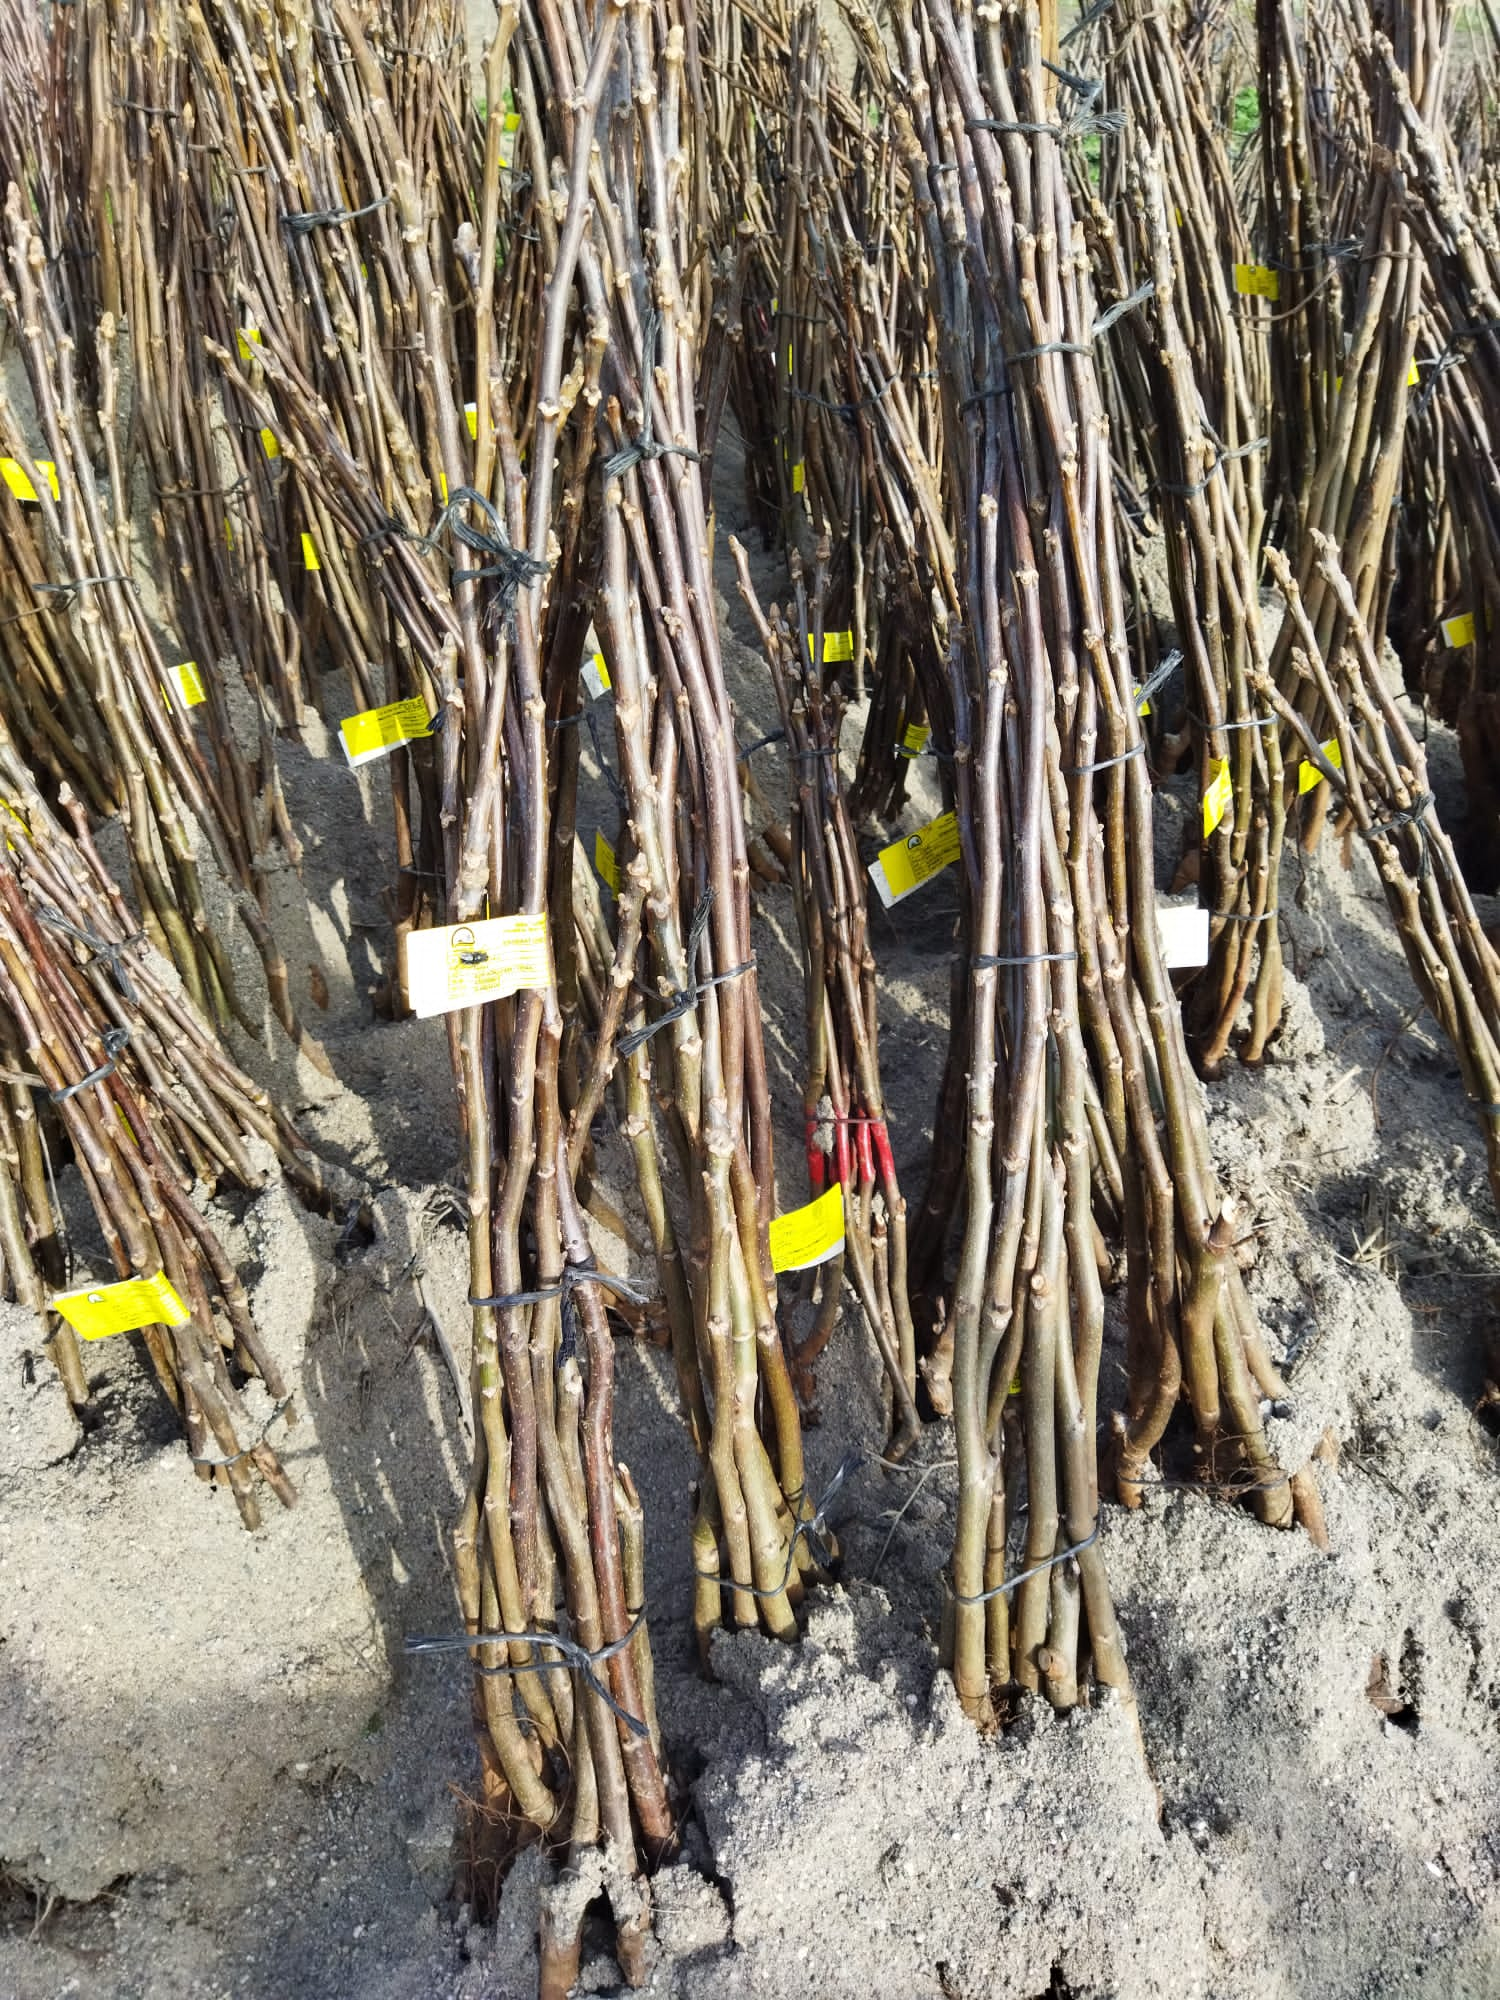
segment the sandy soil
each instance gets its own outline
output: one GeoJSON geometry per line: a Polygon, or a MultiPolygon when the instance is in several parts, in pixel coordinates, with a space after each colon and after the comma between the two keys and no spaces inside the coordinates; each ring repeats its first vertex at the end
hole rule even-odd
{"type": "MultiPolygon", "coordinates": [[[[1190,2000],[1491,1996],[1500,1990],[1500,1482],[1495,1437],[1476,1414],[1500,1257],[1481,1149],[1449,1052],[1420,1018],[1363,852],[1289,859],[1281,891],[1294,970],[1287,1026],[1263,1072],[1234,1071],[1208,1095],[1221,1170],[1261,1230],[1252,1290],[1293,1389],[1274,1426],[1293,1465],[1322,1437],[1331,1554],[1169,1484],[1135,1516],[1105,1508],[1106,1554],[1136,1679],[1137,1707],[1025,1713],[1003,1740],[981,1740],[961,1719],[936,1664],[937,1576],[952,1524],[951,1440],[940,1426],[899,1472],[868,1463],[835,1505],[843,1577],[814,1599],[801,1646],[722,1638],[707,1682],[695,1672],[687,1630],[690,1459],[663,1355],[620,1342],[617,1439],[644,1492],[659,1700],[683,1816],[683,1860],[658,1879],[656,1994],[883,2000],[1190,2000]]],[[[462,1659],[406,1661],[403,1636],[454,1625],[445,1543],[467,1464],[462,1390],[468,1329],[453,1106],[443,1025],[379,1020],[371,1004],[388,923],[389,836],[380,772],[350,775],[317,726],[284,760],[294,819],[307,840],[305,929],[290,949],[310,1014],[310,969],[326,977],[333,1084],[295,1061],[273,1034],[241,1051],[368,1193],[368,1226],[342,1228],[304,1213],[279,1185],[214,1207],[304,1411],[283,1447],[302,1497],[254,1537],[190,1472],[172,1422],[128,1340],[91,1348],[105,1422],[81,1440],[24,1314],[0,1314],[0,1996],[521,2000],[532,1990],[537,1859],[515,1868],[491,1927],[452,1904],[454,1797],[476,1779],[462,1659]]],[[[943,878],[874,925],[887,998],[882,1051],[907,1191],[918,1193],[939,1067],[956,898],[943,878]]],[[[797,1130],[800,985],[789,891],[763,891],[757,937],[786,1206],[805,1198],[797,1130]]],[[[878,1451],[884,1422],[873,1349],[850,1312],[820,1373],[822,1423],[808,1438],[815,1489],[852,1445],[878,1451]]],[[[727,664],[746,742],[769,724],[769,691],[756,657],[731,639],[727,664]]],[[[1458,809],[1454,746],[1433,732],[1439,807],[1458,809]]],[[[66,1190],[79,1269],[101,1250],[74,1186],[66,1190]]],[[[585,1991],[616,1988],[604,1932],[586,1956],[585,1991]]],[[[615,811],[595,774],[579,814],[585,839],[615,811]]],[[[1164,862],[1186,803],[1162,794],[1164,862]]],[[[918,772],[909,824],[935,807],[927,769],[918,772]]],[[[773,798],[786,780],[774,748],[758,767],[773,798]]],[[[616,1140],[604,1141],[618,1200],[629,1186],[616,1140]]],[[[1103,1404],[1119,1381],[1120,1340],[1112,1327],[1103,1404]]],[[[629,1248],[600,1235],[601,1258],[628,1270],[629,1248]]],[[[246,991],[257,964],[235,944],[246,991]]]]}

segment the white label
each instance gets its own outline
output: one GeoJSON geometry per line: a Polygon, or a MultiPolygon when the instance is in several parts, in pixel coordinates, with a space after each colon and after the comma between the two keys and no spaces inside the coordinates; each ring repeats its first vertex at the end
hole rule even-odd
{"type": "Polygon", "coordinates": [[[477,1005],[527,989],[537,989],[551,984],[545,914],[512,916],[412,932],[406,937],[406,969],[408,1000],[415,1015],[426,1017],[477,1005]]]}
{"type": "Polygon", "coordinates": [[[1188,905],[1157,905],[1158,930],[1165,966],[1169,969],[1186,969],[1204,966],[1208,962],[1210,915],[1207,909],[1188,905]]]}

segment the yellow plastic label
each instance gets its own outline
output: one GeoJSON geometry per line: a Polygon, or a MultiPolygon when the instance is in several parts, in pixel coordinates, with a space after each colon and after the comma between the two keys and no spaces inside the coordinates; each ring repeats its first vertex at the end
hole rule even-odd
{"type": "Polygon", "coordinates": [[[612,684],[602,651],[595,651],[585,660],[582,670],[582,679],[591,699],[597,699],[610,690],[612,684]]]}
{"type": "Polygon", "coordinates": [[[789,343],[787,351],[787,372],[790,377],[794,372],[794,353],[793,344],[789,343]]]}
{"type": "MultiPolygon", "coordinates": [[[[824,664],[853,660],[853,636],[852,629],[838,632],[825,632],[823,636],[823,649],[822,658],[824,664]]],[[[808,633],[807,640],[809,659],[813,658],[814,636],[808,633]]]]}
{"type": "Polygon", "coordinates": [[[205,686],[195,662],[189,661],[170,666],[167,670],[170,685],[184,706],[190,707],[202,704],[207,699],[205,686]]]}
{"type": "Polygon", "coordinates": [[[264,452],[268,460],[274,460],[281,455],[281,448],[274,432],[269,428],[261,428],[260,436],[264,452]]]}
{"type": "Polygon", "coordinates": [[[351,767],[381,757],[405,742],[424,739],[432,734],[425,702],[419,697],[411,697],[342,719],[340,729],[346,757],[351,767]]]}
{"type": "Polygon", "coordinates": [[[1243,295],[1260,296],[1273,301],[1279,299],[1279,278],[1276,270],[1264,265],[1235,264],[1234,269],[1234,290],[1243,295]]]}
{"type": "Polygon", "coordinates": [[[791,486],[794,494],[799,494],[805,491],[805,462],[799,461],[793,464],[791,468],[791,486]]]}
{"type": "Polygon", "coordinates": [[[408,933],[405,946],[408,999],[415,1015],[427,1017],[481,1004],[519,991],[546,988],[551,982],[546,915],[540,914],[502,917],[408,933]]]}
{"type": "Polygon", "coordinates": [[[471,439],[477,439],[478,426],[477,403],[471,402],[464,405],[464,409],[466,424],[471,439]]]}
{"type": "Polygon", "coordinates": [[[437,476],[437,482],[441,501],[446,505],[448,498],[448,483],[445,474],[440,471],[437,476]]]}
{"type": "Polygon", "coordinates": [[[1211,835],[1222,820],[1232,798],[1233,790],[1228,759],[1209,759],[1209,779],[1203,801],[1203,829],[1205,838],[1211,835]]]}
{"type": "Polygon", "coordinates": [[[1149,716],[1152,712],[1149,700],[1141,700],[1142,689],[1140,684],[1136,684],[1133,688],[1133,697],[1137,703],[1137,710],[1138,716],[1143,717],[1149,716]]]}
{"type": "Polygon", "coordinates": [[[619,868],[615,851],[602,832],[596,830],[594,850],[594,862],[597,873],[609,889],[618,894],[620,883],[619,868]]]}
{"type": "Polygon", "coordinates": [[[769,1239],[773,1270],[780,1272],[814,1267],[836,1256],[845,1246],[845,1210],[842,1184],[836,1183],[824,1194],[802,1208],[774,1218],[769,1225],[769,1239]]]}
{"type": "Polygon", "coordinates": [[[158,1324],[175,1327],[187,1323],[190,1315],[164,1272],[150,1278],[136,1278],[62,1294],[50,1301],[52,1306],[83,1339],[93,1340],[158,1324]]]}
{"type": "MultiPolygon", "coordinates": [[[[1307,793],[1324,780],[1324,773],[1309,759],[1304,759],[1299,763],[1298,795],[1307,793]]],[[[1321,744],[1320,748],[1328,763],[1336,769],[1342,770],[1341,750],[1335,738],[1321,744]]]]}
{"type": "Polygon", "coordinates": [[[237,345],[240,358],[245,361],[249,361],[253,358],[250,343],[260,344],[262,339],[260,331],[252,327],[241,328],[237,335],[237,345]]]}
{"type": "Polygon", "coordinates": [[[1474,644],[1476,634],[1474,613],[1466,613],[1442,621],[1441,629],[1443,640],[1449,647],[1460,648],[1474,644]]]}
{"type": "Polygon", "coordinates": [[[301,544],[305,570],[310,571],[319,571],[321,566],[311,534],[304,531],[301,535],[301,544]]]}
{"type": "Polygon", "coordinates": [[[885,907],[890,907],[959,858],[961,845],[955,813],[949,811],[917,832],[884,848],[868,870],[885,907]]]}
{"type": "MultiPolygon", "coordinates": [[[[32,482],[17,460],[10,458],[0,458],[0,476],[16,499],[24,503],[38,504],[38,494],[32,482]]],[[[38,470],[42,472],[47,481],[53,500],[59,498],[60,490],[54,461],[35,461],[38,470]]]]}
{"type": "Polygon", "coordinates": [[[931,729],[929,725],[912,723],[906,726],[897,753],[907,758],[919,757],[924,750],[931,736],[931,729]]]}

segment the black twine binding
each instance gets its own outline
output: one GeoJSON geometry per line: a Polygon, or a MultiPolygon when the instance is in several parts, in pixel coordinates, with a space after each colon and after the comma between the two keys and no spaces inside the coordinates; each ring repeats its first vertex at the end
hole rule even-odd
{"type": "Polygon", "coordinates": [[[1063,775],[1084,775],[1123,763],[1140,754],[1144,754],[1147,746],[1143,737],[1127,750],[1117,755],[1080,766],[1063,767],[1063,775]]]}
{"type": "Polygon", "coordinates": [[[451,525],[453,537],[463,546],[492,559],[485,567],[469,570],[452,569],[453,583],[489,578],[498,580],[497,596],[501,617],[508,623],[513,616],[519,589],[547,575],[549,564],[513,547],[505,539],[500,512],[486,496],[466,485],[454,489],[427,537],[420,536],[389,513],[378,527],[359,539],[362,547],[388,535],[408,540],[423,553],[437,551],[442,530],[451,525]],[[462,510],[471,503],[481,509],[491,524],[491,532],[475,529],[462,518],[462,510]]]}
{"type": "Polygon", "coordinates": [[[106,963],[125,998],[134,1004],[139,1004],[139,997],[134,988],[124,961],[126,947],[140,941],[141,933],[134,934],[118,942],[101,938],[89,930],[76,926],[64,918],[56,908],[49,904],[38,904],[35,914],[42,923],[81,944],[106,963]]]}
{"type": "MultiPolygon", "coordinates": [[[[783,1594],[791,1577],[799,1540],[806,1539],[819,1567],[828,1569],[833,1556],[819,1541],[827,1510],[839,1490],[866,1463],[866,1453],[855,1447],[844,1455],[810,1515],[798,1518],[792,1531],[782,1578],[775,1587],[760,1587],[738,1582],[718,1571],[695,1570],[696,1576],[718,1584],[722,1589],[739,1592],[758,1599],[773,1599],[783,1594]]],[[[805,1490],[786,1498],[793,1509],[805,1499],[805,1490]]]]}
{"type": "Polygon", "coordinates": [[[599,768],[622,814],[628,816],[630,810],[628,797],[625,789],[605,755],[595,714],[594,708],[590,706],[581,712],[599,768]]]}
{"type": "Polygon", "coordinates": [[[986,1591],[971,1595],[959,1593],[953,1590],[945,1572],[941,1572],[945,1587],[955,1603],[969,1605],[981,1604],[1013,1591],[1032,1578],[1085,1550],[1096,1541],[1101,1531],[1102,1520],[1086,1538],[1060,1551],[1049,1559],[986,1591]]]}
{"type": "Polygon", "coordinates": [[[1093,323],[1092,337],[1096,339],[1107,331],[1123,317],[1155,295],[1155,281],[1147,281],[1130,294],[1112,306],[1093,323]]]}
{"type": "Polygon", "coordinates": [[[617,1050],[620,1057],[628,1058],[663,1028],[691,1011],[706,988],[726,983],[754,970],[756,962],[753,957],[723,972],[700,978],[696,970],[699,953],[714,900],[714,889],[708,888],[691,919],[686,959],[687,969],[687,985],[672,994],[664,1011],[657,1019],[618,1040],[617,1050]]]}
{"type": "Polygon", "coordinates": [[[1195,497],[1206,490],[1210,482],[1229,462],[1250,455],[1270,444],[1269,436],[1263,436],[1236,448],[1220,452],[1215,461],[1201,480],[1191,485],[1184,485],[1163,481],[1156,482],[1158,493],[1188,498],[1195,497]]]}
{"type": "Polygon", "coordinates": [[[1058,123],[1018,120],[974,119],[965,122],[969,131],[983,130],[996,133],[1047,134],[1062,139],[1087,136],[1093,134],[1114,134],[1123,130],[1126,123],[1125,113],[1119,109],[1101,113],[1083,112],[1058,123]]]}
{"type": "Polygon", "coordinates": [[[252,1443],[233,1455],[225,1457],[206,1457],[190,1454],[190,1462],[195,1465],[213,1468],[224,1468],[234,1465],[251,1456],[265,1441],[271,1429],[293,1402],[295,1392],[282,1398],[276,1405],[252,1443]]]}
{"type": "Polygon", "coordinates": [[[634,1305],[647,1306],[651,1298],[626,1281],[599,1270],[591,1259],[583,1263],[567,1263],[558,1283],[510,1294],[482,1297],[470,1295],[468,1301],[470,1307],[503,1310],[538,1304],[557,1298],[561,1301],[562,1336],[559,1345],[557,1365],[561,1367],[576,1355],[577,1314],[572,1295],[579,1284],[598,1283],[634,1305]]]}
{"type": "Polygon", "coordinates": [[[1010,397],[1014,395],[1014,386],[1008,383],[1004,383],[982,389],[960,400],[958,407],[961,411],[977,406],[996,397],[1010,397]]]}
{"type": "MultiPolygon", "coordinates": [[[[1154,282],[1149,281],[1109,308],[1093,322],[1088,342],[1055,341],[1016,351],[1002,357],[1006,365],[1052,353],[1088,355],[1092,350],[1092,343],[1108,331],[1120,320],[1155,294],[1154,282]]],[[[1010,384],[1004,383],[980,390],[960,400],[958,408],[964,410],[998,396],[1010,396],[1015,392],[1010,384]]]]}
{"type": "Polygon", "coordinates": [[[1073,25],[1060,39],[1058,43],[1059,50],[1064,48],[1113,10],[1114,0],[1098,0],[1098,4],[1084,10],[1073,25]]]}
{"type": "Polygon", "coordinates": [[[807,402],[853,422],[860,410],[878,405],[895,384],[893,380],[886,383],[874,393],[851,402],[838,402],[793,385],[790,389],[790,394],[794,399],[807,402]]]}
{"type": "Polygon", "coordinates": [[[1360,830],[1366,839],[1386,836],[1407,826],[1415,827],[1425,838],[1426,830],[1421,824],[1423,817],[1434,802],[1433,792],[1427,791],[1418,795],[1411,806],[1371,822],[1369,826],[1360,830]]]}
{"type": "Polygon", "coordinates": [[[105,1062],[76,1081],[57,1090],[49,1090],[49,1099],[55,1104],[63,1103],[85,1089],[108,1078],[115,1072],[117,1061],[131,1039],[131,1030],[123,1027],[111,1027],[104,1030],[101,1040],[106,1056],[105,1062]]]}
{"type": "MultiPolygon", "coordinates": [[[[111,573],[102,575],[77,577],[60,582],[33,583],[31,587],[35,593],[56,594],[70,600],[82,589],[114,583],[131,583],[132,579],[124,573],[111,573]]],[[[70,608],[65,604],[62,609],[70,608]]]]}
{"type": "Polygon", "coordinates": [[[1163,656],[1155,669],[1132,697],[1139,717],[1141,708],[1154,697],[1182,664],[1184,656],[1181,649],[1173,648],[1163,656]]]}
{"type": "Polygon", "coordinates": [[[1007,956],[1002,952],[974,952],[969,964],[978,970],[983,970],[989,966],[1039,966],[1043,964],[1064,964],[1073,958],[1078,958],[1078,952],[1021,952],[1015,956],[1007,956]]]}
{"type": "Polygon", "coordinates": [[[1093,104],[1103,91],[1104,84],[1102,79],[1091,79],[1070,71],[1043,57],[1042,66],[1078,95],[1085,104],[1093,104]]]}
{"type": "Polygon", "coordinates": [[[555,1632],[532,1630],[458,1634],[408,1635],[404,1641],[404,1652],[414,1655],[501,1645],[527,1644],[551,1649],[563,1657],[489,1666],[474,1660],[475,1671],[487,1677],[513,1677],[522,1673],[573,1672],[579,1674],[592,1693],[636,1736],[644,1739],[650,1734],[647,1724],[621,1706],[595,1672],[596,1667],[627,1649],[645,1620],[644,1606],[620,1638],[592,1651],[555,1632]]]}
{"type": "Polygon", "coordinates": [[[1323,264],[1341,261],[1358,254],[1362,248],[1363,238],[1351,237],[1334,242],[1306,245],[1307,253],[1317,261],[1297,264],[1278,261],[1270,258],[1264,260],[1266,267],[1285,274],[1306,274],[1322,270],[1323,264]]]}
{"type": "Polygon", "coordinates": [[[1275,726],[1278,719],[1274,714],[1229,721],[1211,722],[1190,712],[1190,718],[1198,728],[1211,732],[1227,732],[1275,726]]]}
{"type": "Polygon", "coordinates": [[[1051,353],[1087,355],[1092,352],[1089,344],[1064,341],[1053,341],[1044,343],[1008,354],[1003,357],[1005,364],[1010,365],[1051,353]]]}
{"type": "Polygon", "coordinates": [[[642,338],[643,366],[641,431],[637,439],[622,446],[603,461],[602,472],[605,480],[618,479],[639,463],[674,455],[701,463],[701,453],[688,447],[657,441],[654,436],[654,382],[656,341],[659,327],[659,316],[653,308],[644,315],[642,338]]]}
{"type": "Polygon", "coordinates": [[[1414,405],[1413,414],[1418,419],[1422,417],[1436,392],[1442,377],[1451,368],[1462,365],[1464,358],[1462,348],[1465,343],[1483,334],[1500,332],[1500,320],[1488,320],[1463,325],[1452,330],[1444,347],[1432,363],[1422,362],[1422,367],[1431,367],[1431,373],[1414,405]]]}
{"type": "Polygon", "coordinates": [[[336,226],[376,212],[390,203],[393,197],[389,193],[362,207],[332,209],[320,211],[296,212],[282,211],[280,220],[292,234],[308,234],[319,228],[336,226]]]}
{"type": "Polygon", "coordinates": [[[764,735],[739,752],[737,761],[745,762],[758,751],[774,743],[785,740],[787,732],[784,728],[777,728],[764,735]]]}

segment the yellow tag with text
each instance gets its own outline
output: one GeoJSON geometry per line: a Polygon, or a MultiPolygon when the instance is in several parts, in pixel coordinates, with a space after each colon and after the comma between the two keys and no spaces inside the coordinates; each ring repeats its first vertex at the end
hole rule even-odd
{"type": "MultiPolygon", "coordinates": [[[[851,629],[846,631],[824,633],[822,658],[823,664],[853,660],[853,634],[851,629]]],[[[810,661],[813,656],[814,636],[808,633],[807,644],[810,661]]]]}
{"type": "Polygon", "coordinates": [[[1133,689],[1133,696],[1137,703],[1137,715],[1144,718],[1152,713],[1150,701],[1141,699],[1142,689],[1141,684],[1136,684],[1133,689]]]}
{"type": "Polygon", "coordinates": [[[609,889],[618,895],[620,883],[619,868],[615,851],[601,831],[596,830],[594,850],[594,862],[597,873],[609,889]]]}
{"type": "Polygon", "coordinates": [[[1233,795],[1233,785],[1230,775],[1228,759],[1209,759],[1209,780],[1203,799],[1203,829],[1205,838],[1212,834],[1223,818],[1233,795]]]}
{"type": "Polygon", "coordinates": [[[207,700],[206,691],[196,663],[189,661],[169,666],[167,672],[170,684],[184,706],[189,707],[200,705],[207,700]]]}
{"type": "Polygon", "coordinates": [[[250,343],[261,344],[262,337],[260,331],[252,326],[238,330],[237,343],[239,355],[242,360],[249,361],[253,358],[250,343]]]}
{"type": "Polygon", "coordinates": [[[920,756],[926,747],[931,735],[930,725],[912,723],[906,726],[897,753],[905,758],[915,758],[920,756]]]}
{"type": "Polygon", "coordinates": [[[311,534],[304,531],[301,535],[301,544],[305,570],[310,571],[319,571],[321,566],[311,534]]]}
{"type": "MultiPolygon", "coordinates": [[[[24,503],[39,504],[39,498],[34,485],[15,458],[0,458],[0,476],[16,499],[24,503]]],[[[46,478],[53,500],[59,498],[60,490],[54,462],[37,460],[36,467],[46,478]]]]}
{"type": "Polygon", "coordinates": [[[260,436],[264,452],[268,460],[274,460],[281,455],[281,448],[274,432],[268,428],[261,428],[260,436]]]}
{"type": "Polygon", "coordinates": [[[471,439],[477,439],[478,426],[477,403],[470,402],[464,406],[466,425],[471,439]]]}
{"type": "Polygon", "coordinates": [[[915,833],[884,848],[868,871],[884,905],[889,908],[960,857],[961,845],[955,813],[949,811],[915,833]]]}
{"type": "MultiPolygon", "coordinates": [[[[1302,759],[1299,765],[1299,778],[1298,787],[1299,795],[1307,793],[1324,780],[1325,773],[1309,759],[1302,759]]],[[[1328,763],[1336,769],[1342,770],[1341,750],[1335,738],[1321,744],[1320,748],[1328,763]]]]}
{"type": "Polygon", "coordinates": [[[477,1005],[521,991],[545,988],[552,984],[546,915],[540,914],[493,918],[470,923],[409,932],[404,943],[408,1000],[416,1016],[427,1017],[477,1005]]]}
{"type": "Polygon", "coordinates": [[[781,1272],[814,1267],[831,1259],[843,1249],[845,1240],[845,1216],[842,1184],[836,1183],[824,1194],[802,1208],[774,1218],[769,1225],[769,1239],[773,1270],[781,1272]]]}
{"type": "Polygon", "coordinates": [[[405,742],[424,739],[432,735],[425,703],[420,697],[411,697],[342,719],[339,727],[347,760],[352,767],[383,756],[405,742]]]}
{"type": "Polygon", "coordinates": [[[1442,621],[1441,632],[1445,644],[1453,648],[1461,648],[1474,644],[1476,634],[1474,613],[1466,613],[1442,621]]]}
{"type": "Polygon", "coordinates": [[[1234,284],[1236,292],[1243,295],[1260,296],[1272,301],[1279,299],[1279,278],[1276,270],[1264,265],[1235,264],[1234,269],[1234,284]]]}
{"type": "Polygon", "coordinates": [[[174,1327],[185,1324],[191,1316],[164,1272],[148,1279],[135,1278],[54,1296],[51,1305],[83,1339],[97,1339],[158,1324],[174,1327]]]}

